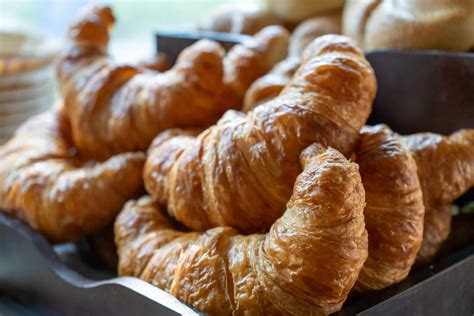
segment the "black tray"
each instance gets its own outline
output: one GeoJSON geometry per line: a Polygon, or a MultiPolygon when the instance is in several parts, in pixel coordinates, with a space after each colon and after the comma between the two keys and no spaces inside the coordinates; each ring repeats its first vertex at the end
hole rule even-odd
{"type": "MultiPolygon", "coordinates": [[[[72,244],[64,244],[53,248],[43,236],[30,228],[22,222],[6,214],[0,213],[0,299],[0,309],[8,307],[20,314],[63,315],[196,315],[200,313],[183,304],[167,293],[140,280],[129,277],[116,277],[113,272],[90,266],[72,244]]],[[[474,310],[474,284],[472,277],[474,270],[474,214],[460,214],[453,218],[453,230],[448,240],[443,246],[436,260],[430,266],[416,267],[404,281],[387,289],[355,297],[350,297],[338,315],[471,315],[474,310]]]]}
{"type": "Polygon", "coordinates": [[[198,313],[180,302],[175,298],[167,293],[139,279],[128,277],[115,277],[113,272],[102,270],[88,266],[72,244],[61,245],[53,248],[45,238],[22,222],[4,213],[0,213],[0,294],[14,299],[14,301],[5,301],[12,305],[16,302],[36,314],[53,315],[121,315],[178,315],[182,314],[191,315],[198,315],[198,313]]]}

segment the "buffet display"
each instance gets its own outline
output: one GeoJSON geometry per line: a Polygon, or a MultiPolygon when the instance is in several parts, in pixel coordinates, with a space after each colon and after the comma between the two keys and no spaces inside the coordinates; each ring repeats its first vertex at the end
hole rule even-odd
{"type": "Polygon", "coordinates": [[[338,1],[298,1],[268,1],[268,10],[253,7],[221,8],[202,21],[200,29],[251,34],[227,51],[217,42],[203,38],[182,51],[173,66],[165,54],[137,65],[120,65],[106,53],[115,19],[110,7],[96,5],[84,9],[70,25],[67,43],[56,65],[56,75],[60,98],[50,110],[26,121],[0,149],[0,210],[21,220],[45,236],[52,243],[75,242],[92,235],[98,236],[112,224],[120,276],[134,276],[160,288],[196,310],[215,315],[247,314],[324,315],[339,311],[348,297],[362,295],[387,288],[406,279],[413,266],[430,264],[450,232],[453,203],[474,186],[474,123],[447,136],[428,132],[402,135],[385,124],[367,125],[377,91],[377,77],[363,50],[382,48],[434,48],[448,50],[467,50],[474,47],[474,1],[412,1],[346,1],[338,1]],[[411,19],[398,19],[405,12],[411,19]]]}

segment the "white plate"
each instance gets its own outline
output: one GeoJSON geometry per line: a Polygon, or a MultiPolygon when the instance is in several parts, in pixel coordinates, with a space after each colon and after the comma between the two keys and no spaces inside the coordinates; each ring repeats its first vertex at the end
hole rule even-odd
{"type": "Polygon", "coordinates": [[[35,115],[45,111],[51,107],[53,103],[53,99],[51,98],[50,102],[45,102],[39,105],[30,111],[17,113],[6,115],[0,115],[0,127],[5,127],[18,126],[29,118],[35,115]]]}
{"type": "Polygon", "coordinates": [[[23,73],[29,72],[45,65],[50,65],[58,55],[62,45],[58,40],[42,36],[34,32],[23,32],[2,30],[0,33],[0,76],[23,73]]]}
{"type": "Polygon", "coordinates": [[[53,65],[47,65],[32,71],[23,73],[13,74],[4,75],[0,76],[0,92],[8,91],[19,89],[32,88],[54,79],[54,69],[53,65]]]}

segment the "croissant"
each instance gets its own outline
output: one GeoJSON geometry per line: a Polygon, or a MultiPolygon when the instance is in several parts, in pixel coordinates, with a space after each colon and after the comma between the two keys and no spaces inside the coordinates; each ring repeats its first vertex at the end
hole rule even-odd
{"type": "Polygon", "coordinates": [[[429,261],[437,251],[449,234],[451,218],[451,203],[474,186],[474,129],[465,129],[457,132],[448,137],[430,133],[416,134],[402,137],[402,141],[410,149],[418,167],[418,174],[422,189],[425,208],[425,225],[424,236],[417,260],[421,263],[429,261]]]}
{"type": "Polygon", "coordinates": [[[219,102],[223,104],[222,108],[229,109],[241,109],[246,91],[254,81],[268,72],[276,64],[285,58],[288,52],[289,34],[285,28],[278,26],[270,26],[263,29],[254,36],[243,41],[241,45],[236,45],[230,49],[223,61],[224,65],[224,86],[219,96],[219,102]]]}
{"type": "Polygon", "coordinates": [[[11,140],[0,148],[0,208],[24,220],[54,242],[72,241],[101,229],[111,222],[126,201],[140,194],[143,186],[141,174],[145,158],[144,153],[126,153],[114,156],[104,162],[96,163],[78,158],[71,142],[70,127],[62,111],[55,110],[30,119],[18,129],[11,140]]]}
{"type": "MultiPolygon", "coordinates": [[[[60,89],[65,100],[65,111],[71,122],[72,138],[79,152],[86,157],[103,160],[116,153],[131,151],[145,150],[156,135],[167,128],[207,126],[215,122],[228,107],[237,106],[238,100],[224,105],[221,99],[225,91],[234,92],[234,87],[241,88],[265,73],[278,61],[286,56],[288,34],[283,28],[272,28],[256,38],[248,41],[250,47],[237,46],[223,62],[224,49],[214,41],[202,40],[183,51],[172,69],[163,73],[148,71],[143,68],[115,64],[106,51],[109,38],[109,32],[115,21],[110,8],[102,6],[93,6],[84,11],[69,28],[69,47],[58,64],[57,73],[60,89]],[[246,82],[239,85],[240,78],[246,82]],[[257,63],[259,67],[252,69],[257,63]],[[227,88],[227,82],[232,86],[227,88]]],[[[237,98],[242,92],[236,91],[237,98]]]]}
{"type": "Polygon", "coordinates": [[[186,226],[195,230],[202,230],[218,226],[230,226],[246,233],[256,232],[268,229],[285,210],[285,205],[291,194],[294,182],[301,169],[298,160],[299,153],[310,144],[315,143],[335,148],[345,154],[352,153],[361,128],[369,115],[376,88],[375,78],[372,69],[355,43],[346,37],[332,35],[318,38],[308,47],[303,63],[290,83],[276,99],[258,107],[246,115],[231,110],[214,126],[202,132],[197,138],[182,136],[177,140],[165,134],[165,139],[158,138],[150,149],[144,172],[144,179],[147,190],[155,200],[168,206],[168,212],[186,226]]]}
{"type": "Polygon", "coordinates": [[[355,153],[366,195],[366,205],[364,211],[365,222],[369,237],[368,257],[361,271],[355,287],[356,291],[375,290],[384,288],[405,279],[415,261],[423,236],[423,224],[424,210],[422,191],[418,177],[416,163],[410,152],[402,143],[399,136],[394,133],[385,125],[380,125],[373,127],[363,127],[355,153]]]}
{"type": "Polygon", "coordinates": [[[291,56],[278,63],[266,74],[254,81],[247,90],[244,96],[244,100],[242,110],[244,112],[249,112],[257,106],[275,98],[289,82],[300,65],[301,61],[299,57],[291,56]]]}
{"type": "Polygon", "coordinates": [[[267,234],[240,235],[238,231],[230,227],[219,227],[202,232],[180,232],[160,211],[158,205],[149,197],[127,203],[115,221],[115,235],[119,256],[119,274],[135,276],[167,291],[186,303],[214,315],[248,314],[252,315],[287,314],[316,315],[328,314],[339,310],[356,279],[367,255],[367,235],[363,219],[364,192],[357,165],[348,161],[344,156],[334,149],[325,150],[315,144],[306,149],[301,156],[303,171],[296,180],[292,196],[282,217],[274,223],[267,234]]]}
{"type": "Polygon", "coordinates": [[[429,263],[436,254],[445,240],[447,239],[450,233],[450,229],[452,217],[452,205],[449,204],[432,207],[431,209],[427,209],[424,219],[424,227],[422,244],[416,257],[416,264],[424,264],[429,263]]]}
{"type": "Polygon", "coordinates": [[[402,49],[437,49],[455,51],[466,51],[474,47],[474,1],[470,0],[412,0],[408,1],[380,0],[347,0],[343,15],[343,34],[351,37],[360,43],[365,50],[389,48],[402,49]]]}

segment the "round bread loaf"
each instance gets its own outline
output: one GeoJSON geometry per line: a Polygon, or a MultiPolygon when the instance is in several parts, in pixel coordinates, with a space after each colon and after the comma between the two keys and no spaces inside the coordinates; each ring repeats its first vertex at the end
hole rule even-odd
{"type": "Polygon", "coordinates": [[[365,50],[384,49],[388,48],[401,49],[435,49],[453,51],[466,51],[474,47],[474,0],[363,0],[348,0],[344,9],[343,18],[343,34],[351,37],[360,43],[365,50]]]}
{"type": "Polygon", "coordinates": [[[290,22],[300,22],[308,18],[323,14],[342,7],[344,4],[344,0],[266,0],[268,10],[276,16],[290,22]]]}
{"type": "Polygon", "coordinates": [[[253,35],[265,27],[271,25],[278,25],[282,24],[281,20],[271,14],[266,10],[256,4],[249,4],[227,5],[221,6],[212,11],[199,22],[198,26],[198,30],[205,31],[220,32],[253,35]]]}

